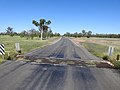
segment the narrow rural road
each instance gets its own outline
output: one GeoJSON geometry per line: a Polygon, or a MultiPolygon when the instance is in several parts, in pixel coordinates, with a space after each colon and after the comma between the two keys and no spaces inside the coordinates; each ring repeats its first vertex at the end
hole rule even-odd
{"type": "MultiPolygon", "coordinates": [[[[0,90],[120,90],[120,70],[105,68],[89,67],[85,65],[78,66],[62,65],[38,64],[40,63],[31,62],[15,61],[8,61],[0,65],[0,90]]],[[[46,57],[50,58],[52,57],[57,58],[61,58],[64,60],[68,60],[66,59],[73,60],[99,60],[99,59],[88,52],[83,48],[76,45],[71,41],[68,39],[63,37],[61,40],[56,43],[52,45],[50,45],[42,49],[31,52],[26,54],[31,60],[34,59],[39,59],[42,57],[46,57]]]]}
{"type": "Polygon", "coordinates": [[[52,45],[50,45],[42,49],[39,49],[29,53],[28,53],[24,55],[26,56],[30,59],[32,60],[33,58],[33,60],[43,58],[54,58],[68,60],[98,60],[100,59],[94,56],[85,49],[82,47],[78,46],[70,40],[68,38],[62,37],[60,40],[52,45]]]}
{"type": "Polygon", "coordinates": [[[119,70],[110,69],[102,68],[91,68],[84,66],[59,66],[59,65],[57,66],[45,64],[27,63],[26,62],[14,61],[9,61],[2,64],[0,66],[0,90],[120,90],[120,75],[119,70]]]}

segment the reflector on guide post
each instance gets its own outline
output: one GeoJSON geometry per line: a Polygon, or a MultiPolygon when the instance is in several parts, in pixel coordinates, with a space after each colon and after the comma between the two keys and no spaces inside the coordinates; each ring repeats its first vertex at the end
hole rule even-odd
{"type": "Polygon", "coordinates": [[[20,44],[19,43],[15,43],[16,51],[20,51],[20,44]]]}
{"type": "Polygon", "coordinates": [[[0,44],[0,55],[5,55],[5,49],[4,44],[0,44]]]}
{"type": "Polygon", "coordinates": [[[2,55],[2,59],[4,60],[5,51],[5,47],[4,44],[0,44],[0,55],[2,55]]]}

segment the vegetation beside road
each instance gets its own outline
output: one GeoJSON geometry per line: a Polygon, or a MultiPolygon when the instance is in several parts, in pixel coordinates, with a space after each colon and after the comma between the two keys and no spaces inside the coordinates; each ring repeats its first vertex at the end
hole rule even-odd
{"type": "Polygon", "coordinates": [[[119,38],[94,38],[96,37],[92,38],[93,37],[89,38],[81,37],[83,38],[74,38],[74,40],[78,43],[82,45],[90,52],[96,56],[104,59],[107,59],[115,65],[115,68],[120,68],[120,61],[117,61],[117,55],[120,55],[120,48],[119,44],[120,46],[120,42],[119,38]],[[114,51],[112,55],[110,56],[108,56],[108,50],[109,46],[113,46],[114,47],[114,51]]]}
{"type": "Polygon", "coordinates": [[[82,37],[84,38],[74,38],[74,40],[80,44],[82,44],[87,50],[88,48],[88,52],[89,51],[95,55],[102,58],[103,56],[108,54],[108,50],[109,46],[113,46],[114,47],[114,51],[111,57],[109,58],[114,59],[116,59],[116,55],[119,54],[120,54],[120,45],[119,47],[120,43],[120,40],[116,38],[94,38],[90,37],[92,38],[88,38],[82,37]]]}
{"type": "Polygon", "coordinates": [[[108,47],[106,46],[94,43],[87,42],[83,42],[82,45],[90,52],[96,56],[101,58],[108,53],[107,52],[108,47]]]}
{"type": "MultiPolygon", "coordinates": [[[[3,43],[5,45],[5,49],[6,51],[10,51],[10,56],[12,60],[15,56],[17,52],[16,53],[15,47],[15,43],[20,43],[21,53],[22,54],[27,53],[25,52],[29,52],[35,49],[40,48],[41,48],[45,45],[49,44],[55,40],[59,38],[57,37],[50,38],[46,40],[42,40],[42,41],[38,38],[40,37],[35,37],[34,40],[30,39],[26,40],[26,38],[24,37],[21,38],[20,36],[16,36],[12,37],[8,35],[0,35],[0,43],[3,43]]],[[[8,57],[7,53],[6,52],[5,59],[9,58],[8,57]]]]}

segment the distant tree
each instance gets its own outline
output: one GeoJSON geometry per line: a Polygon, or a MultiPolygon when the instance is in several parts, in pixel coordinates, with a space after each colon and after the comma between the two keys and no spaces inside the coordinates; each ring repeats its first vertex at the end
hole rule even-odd
{"type": "Polygon", "coordinates": [[[39,27],[39,31],[41,32],[41,41],[42,39],[43,31],[43,27],[45,20],[46,19],[40,19],[40,22],[38,22],[34,20],[32,22],[35,26],[39,27]]]}
{"type": "Polygon", "coordinates": [[[55,31],[54,36],[57,37],[61,36],[60,33],[56,33],[55,31]]]}
{"type": "Polygon", "coordinates": [[[20,34],[16,32],[14,32],[14,36],[15,34],[16,36],[20,34]]]}
{"type": "Polygon", "coordinates": [[[92,31],[88,31],[87,34],[87,38],[90,38],[91,37],[92,31]]]}
{"type": "Polygon", "coordinates": [[[70,37],[72,35],[68,32],[66,32],[65,36],[70,37]]]}
{"type": "Polygon", "coordinates": [[[51,21],[50,20],[46,21],[45,19],[40,19],[40,21],[38,22],[34,20],[32,22],[35,26],[39,27],[39,30],[41,33],[40,37],[41,35],[41,41],[43,38],[43,33],[45,29],[45,31],[48,30],[48,25],[52,24],[51,23],[51,21]]]}
{"type": "Polygon", "coordinates": [[[78,37],[82,37],[82,33],[80,33],[79,32],[78,37]]]}
{"type": "Polygon", "coordinates": [[[51,29],[48,31],[48,37],[50,37],[50,39],[53,35],[53,33],[51,29]]]}
{"type": "Polygon", "coordinates": [[[29,29],[31,30],[26,30],[25,32],[25,30],[20,33],[19,35],[22,39],[22,37],[26,37],[26,39],[30,39],[28,38],[34,39],[34,37],[38,37],[39,35],[39,31],[37,31],[34,29],[29,29]]]}
{"type": "Polygon", "coordinates": [[[78,33],[76,31],[74,34],[75,39],[76,38],[78,37],[78,33]]]}
{"type": "Polygon", "coordinates": [[[44,25],[43,28],[43,37],[45,40],[48,36],[48,28],[50,28],[46,25],[44,25]]]}
{"type": "Polygon", "coordinates": [[[88,35],[91,35],[92,33],[92,31],[88,31],[88,35]]]}
{"type": "Polygon", "coordinates": [[[52,29],[51,28],[47,26],[51,24],[51,21],[49,20],[47,21],[46,21],[44,26],[43,27],[43,31],[45,40],[47,37],[48,39],[48,29],[52,29]]]}
{"type": "Polygon", "coordinates": [[[29,38],[30,36],[32,40],[36,35],[36,30],[34,29],[30,29],[28,32],[29,38]]]}
{"type": "Polygon", "coordinates": [[[69,37],[81,37],[82,35],[82,33],[80,33],[76,32],[72,34],[73,33],[66,32],[64,35],[64,36],[69,37]]]}
{"type": "Polygon", "coordinates": [[[25,30],[21,32],[20,35],[21,39],[23,37],[26,37],[28,33],[27,34],[27,30],[26,32],[25,30]]]}
{"type": "Polygon", "coordinates": [[[9,27],[8,27],[6,31],[8,31],[6,33],[11,36],[12,36],[13,38],[14,34],[13,28],[9,27]]]}
{"type": "Polygon", "coordinates": [[[83,37],[84,36],[86,35],[86,31],[84,30],[82,30],[83,37]]]}
{"type": "Polygon", "coordinates": [[[97,34],[92,34],[92,31],[88,31],[88,32],[84,30],[83,29],[81,33],[75,32],[76,33],[71,33],[67,32],[63,35],[65,36],[68,37],[82,37],[83,36],[88,38],[93,37],[106,38],[120,38],[120,34],[99,34],[95,33],[97,34]]]}

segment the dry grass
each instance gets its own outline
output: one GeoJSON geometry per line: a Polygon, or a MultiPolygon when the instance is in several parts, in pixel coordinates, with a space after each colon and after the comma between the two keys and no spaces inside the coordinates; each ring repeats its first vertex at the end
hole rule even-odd
{"type": "Polygon", "coordinates": [[[95,55],[99,57],[104,57],[102,56],[107,55],[108,49],[109,46],[113,46],[114,47],[114,51],[112,56],[110,57],[112,60],[116,59],[117,54],[120,54],[120,39],[118,38],[94,38],[90,37],[92,38],[73,38],[74,41],[78,44],[82,44],[84,47],[88,49],[88,51],[89,51],[95,55]]]}
{"type": "MultiPolygon", "coordinates": [[[[59,38],[53,38],[46,40],[42,40],[42,41],[37,37],[35,37],[32,41],[31,39],[25,40],[27,39],[23,37],[22,39],[20,36],[16,36],[12,37],[7,35],[0,35],[0,43],[4,44],[5,45],[5,49],[6,51],[10,51],[10,55],[12,58],[16,55],[15,44],[16,43],[20,43],[20,46],[22,53],[23,54],[27,52],[29,52],[35,49],[44,47],[45,45],[49,44],[55,40],[59,38]]],[[[6,52],[5,58],[7,58],[7,54],[6,52]]]]}

